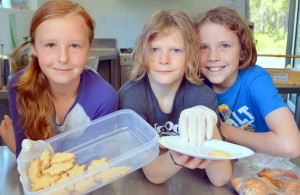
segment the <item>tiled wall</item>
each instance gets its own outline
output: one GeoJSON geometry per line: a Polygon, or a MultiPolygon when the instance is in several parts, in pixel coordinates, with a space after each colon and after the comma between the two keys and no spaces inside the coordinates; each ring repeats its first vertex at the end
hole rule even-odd
{"type": "Polygon", "coordinates": [[[117,48],[123,48],[134,47],[136,39],[146,19],[152,14],[160,9],[175,8],[181,9],[187,13],[188,15],[192,17],[202,12],[207,10],[224,4],[223,0],[216,0],[212,1],[202,0],[184,0],[186,1],[178,0],[129,0],[87,0],[83,1],[80,1],[87,10],[92,16],[96,22],[95,38],[117,38],[117,48]]]}

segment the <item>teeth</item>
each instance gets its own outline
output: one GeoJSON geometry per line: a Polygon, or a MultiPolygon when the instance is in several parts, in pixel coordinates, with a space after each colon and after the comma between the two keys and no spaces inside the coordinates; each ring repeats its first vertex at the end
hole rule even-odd
{"type": "Polygon", "coordinates": [[[219,71],[223,68],[221,67],[209,67],[209,70],[214,71],[219,71]]]}

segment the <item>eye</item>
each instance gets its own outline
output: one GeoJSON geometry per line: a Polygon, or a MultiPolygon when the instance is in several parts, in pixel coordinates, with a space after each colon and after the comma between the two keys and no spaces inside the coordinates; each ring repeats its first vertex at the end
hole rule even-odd
{"type": "Polygon", "coordinates": [[[155,53],[159,52],[159,49],[157,48],[152,48],[152,51],[155,53]]]}
{"type": "Polygon", "coordinates": [[[200,50],[204,50],[207,49],[207,46],[203,45],[201,47],[200,45],[200,50]]]}
{"type": "Polygon", "coordinates": [[[46,47],[51,48],[55,47],[55,44],[53,43],[48,43],[47,42],[46,47]]]}
{"type": "Polygon", "coordinates": [[[76,48],[80,48],[80,45],[78,44],[71,44],[70,47],[76,49],[76,48]]]}
{"type": "Polygon", "coordinates": [[[229,48],[230,46],[231,45],[225,43],[221,45],[221,48],[229,48]]]}
{"type": "Polygon", "coordinates": [[[182,52],[182,50],[180,49],[172,49],[171,52],[175,54],[178,54],[182,52]]]}

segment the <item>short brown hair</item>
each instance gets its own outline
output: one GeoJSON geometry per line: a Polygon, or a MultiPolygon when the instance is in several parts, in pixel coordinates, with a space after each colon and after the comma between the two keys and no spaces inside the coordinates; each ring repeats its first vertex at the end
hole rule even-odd
{"type": "Polygon", "coordinates": [[[250,68],[255,65],[257,58],[257,53],[251,29],[249,28],[247,23],[235,10],[225,7],[217,7],[197,16],[194,23],[197,32],[202,25],[209,22],[219,24],[223,26],[228,30],[236,34],[240,42],[241,48],[241,53],[239,65],[239,69],[246,69],[250,68]]]}
{"type": "Polygon", "coordinates": [[[133,64],[130,76],[129,78],[132,80],[138,80],[144,77],[149,70],[150,64],[150,42],[160,34],[167,28],[175,27],[179,29],[183,36],[185,44],[185,53],[187,61],[186,60],[187,65],[185,71],[185,76],[188,81],[192,83],[198,84],[202,84],[202,79],[200,78],[199,55],[199,51],[200,43],[198,39],[197,34],[191,20],[183,11],[176,9],[170,9],[166,10],[162,10],[155,13],[147,20],[143,27],[142,31],[137,40],[135,49],[133,53],[133,59],[132,57],[133,64]]]}

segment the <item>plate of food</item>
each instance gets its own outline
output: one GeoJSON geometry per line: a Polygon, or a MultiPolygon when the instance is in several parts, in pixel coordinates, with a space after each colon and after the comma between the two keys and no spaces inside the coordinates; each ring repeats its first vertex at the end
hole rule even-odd
{"type": "Polygon", "coordinates": [[[254,151],[246,147],[224,141],[217,140],[213,139],[209,140],[205,140],[203,144],[201,145],[193,145],[182,140],[180,136],[164,136],[159,139],[159,143],[163,146],[167,148],[186,155],[199,158],[217,160],[226,160],[237,159],[246,157],[250,156],[254,154],[254,151]]]}

